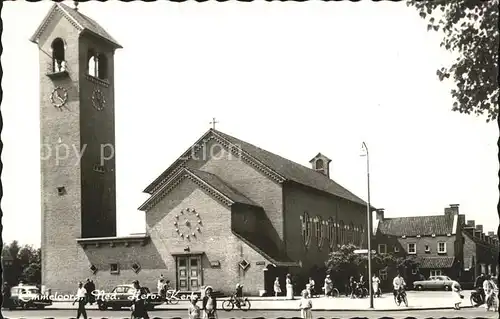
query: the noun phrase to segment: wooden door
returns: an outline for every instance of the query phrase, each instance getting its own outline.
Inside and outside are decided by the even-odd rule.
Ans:
[[[178,256],[177,259],[177,276],[178,280],[177,284],[178,290],[185,291],[199,291],[202,285],[202,277],[201,256]]]

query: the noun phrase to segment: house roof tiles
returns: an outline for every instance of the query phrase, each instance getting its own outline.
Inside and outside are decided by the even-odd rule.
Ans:
[[[450,268],[454,265],[455,257],[451,256],[444,256],[442,257],[418,257],[417,259],[419,263],[419,267],[423,269],[430,269],[437,268],[435,269],[444,268]]]
[[[437,236],[451,234],[453,233],[453,215],[438,215],[436,216],[419,216],[409,217],[387,218],[380,222],[379,225],[380,232],[387,235],[400,236],[429,236],[433,234]]]

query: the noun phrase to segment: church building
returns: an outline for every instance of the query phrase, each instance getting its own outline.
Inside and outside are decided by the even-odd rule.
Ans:
[[[63,143],[79,149],[83,155],[68,153],[64,159],[50,157],[42,159],[42,285],[60,293],[74,292],[76,282],[88,277],[93,279],[99,289],[108,290],[119,284],[128,283],[136,279],[154,291],[160,273],[170,280],[175,288],[182,291],[199,291],[201,287],[211,285],[217,291],[228,293],[233,291],[237,282],[243,284],[245,293],[253,295],[271,293],[274,279],[279,276],[284,287],[284,275],[291,273],[299,291],[310,275],[320,282],[324,275],[324,264],[330,252],[349,242],[364,248],[366,242],[366,203],[330,178],[330,159],[319,153],[311,159],[309,168],[214,129],[208,130],[144,190],[151,197],[138,208],[146,215],[146,234],[116,237],[115,157],[101,151],[114,144],[114,54],[121,46],[97,23],[77,10],[60,3],[55,3],[31,40],[38,45],[40,52],[41,142],[44,147],[55,149]]]

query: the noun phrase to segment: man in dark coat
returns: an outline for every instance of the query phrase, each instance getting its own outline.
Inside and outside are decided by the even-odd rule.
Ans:
[[[135,280],[133,283],[134,287],[136,290],[135,294],[133,298],[133,303],[132,314],[131,318],[134,319],[138,319],[140,318],[145,319],[149,319],[149,316],[146,309],[146,302],[147,294],[145,290],[140,286],[139,281]]]
[[[475,288],[480,292],[483,302],[485,299],[485,293],[483,288],[483,284],[486,279],[485,275],[481,273],[476,279],[475,284]]]

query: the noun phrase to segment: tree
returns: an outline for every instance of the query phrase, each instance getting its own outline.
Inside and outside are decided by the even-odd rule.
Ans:
[[[27,245],[20,247],[17,241],[13,241],[11,244],[3,246],[3,257],[8,255],[12,258],[12,262],[8,265],[4,265],[3,270],[3,279],[11,285],[16,285],[21,281],[29,283],[37,284],[41,282],[41,248],[36,249],[29,245]]]
[[[409,0],[408,5],[416,8],[420,16],[428,22],[427,30],[439,31],[443,33],[442,47],[456,55],[456,59],[449,66],[445,66],[437,70],[437,75],[441,81],[445,79],[452,78],[456,86],[451,92],[454,102],[452,110],[467,114],[485,115],[487,122],[497,119],[499,111],[498,102],[499,90],[498,83],[500,79],[498,73],[499,34],[498,29],[498,8],[499,0],[490,0],[486,1],[478,0]]]

